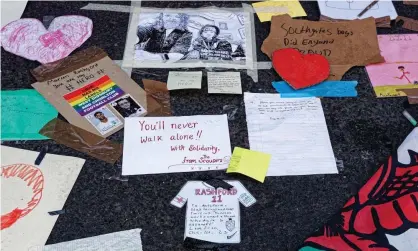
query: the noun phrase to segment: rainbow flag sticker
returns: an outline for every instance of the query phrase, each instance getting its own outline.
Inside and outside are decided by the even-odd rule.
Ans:
[[[106,75],[99,79],[85,86],[65,95],[64,94],[64,99],[82,116],[92,112],[114,100],[119,98],[124,95],[124,91],[119,87]]]

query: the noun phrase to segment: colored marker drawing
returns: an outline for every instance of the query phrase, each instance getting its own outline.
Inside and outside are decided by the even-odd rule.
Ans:
[[[21,208],[17,204],[15,209],[8,212],[2,213],[1,218],[1,230],[11,227],[14,224],[21,218],[22,218],[31,212],[39,203],[42,197],[42,193],[44,188],[44,177],[40,169],[34,166],[25,164],[13,164],[11,165],[6,165],[1,167],[1,171],[2,187],[3,191],[2,195],[2,199],[4,199],[3,195],[7,189],[7,182],[12,180],[14,182],[20,179],[21,181],[21,185],[26,185],[31,191],[31,197],[29,201]],[[20,196],[25,197],[25,195],[13,192],[9,190],[10,195],[16,198]]]
[[[376,93],[376,97],[386,97],[403,96],[407,95],[403,92],[396,91],[398,89],[413,89],[418,88],[418,63],[385,63],[379,64],[366,66],[367,71],[371,82]]]

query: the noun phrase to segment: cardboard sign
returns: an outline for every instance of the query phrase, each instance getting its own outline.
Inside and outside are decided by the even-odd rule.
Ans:
[[[297,49],[304,54],[319,54],[325,56],[328,60],[330,64],[330,75],[328,80],[340,80],[344,73],[353,66],[363,66],[369,64],[383,62],[383,58],[380,54],[377,38],[376,27],[374,19],[372,18],[342,22],[329,22],[301,20],[292,19],[289,15],[280,15],[272,18],[270,35],[264,41],[261,50],[271,58],[273,51],[284,48],[293,48]]]
[[[31,85],[41,94],[72,124],[86,130],[105,138],[123,128],[124,118],[142,116],[146,115],[146,93],[118,66],[112,61],[102,49],[95,47],[91,47],[74,55],[53,63],[40,66],[31,71],[38,82]]]
[[[216,188],[203,181],[188,181],[182,188],[175,198],[171,201],[171,205],[181,208],[187,203],[185,234],[184,238],[188,237],[204,241],[219,243],[238,243],[241,241],[240,230],[240,216],[239,203],[242,203],[246,208],[256,203],[256,199],[249,192],[239,181],[225,181],[234,187],[229,189],[221,188]]]
[[[125,134],[123,152],[123,156],[122,175],[128,175],[166,173],[217,170],[226,169],[229,163],[231,152],[227,116],[225,115],[200,115],[198,116],[168,117],[158,117],[130,118],[126,119]],[[145,164],[138,165],[138,158]]]

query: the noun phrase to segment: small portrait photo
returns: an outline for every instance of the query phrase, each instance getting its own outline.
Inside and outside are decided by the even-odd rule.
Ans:
[[[85,116],[84,117],[103,135],[104,135],[109,132],[113,129],[123,124],[121,120],[106,107],[100,107],[102,108],[96,110],[89,114]]]
[[[112,107],[124,118],[129,117],[139,117],[145,114],[146,110],[140,105],[128,94],[129,95],[125,95],[111,103]]]

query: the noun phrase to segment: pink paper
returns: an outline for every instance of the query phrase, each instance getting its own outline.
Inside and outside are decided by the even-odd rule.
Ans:
[[[418,62],[418,34],[398,34],[396,35],[378,35],[378,41],[381,54],[385,59],[386,63],[405,62]]]
[[[404,85],[410,85],[415,83],[418,84],[418,63],[385,63],[383,64],[379,64],[371,65],[367,66],[367,70],[368,74],[373,86],[380,86],[397,85],[395,86]],[[403,70],[398,67],[404,67]]]
[[[43,64],[53,62],[63,58],[69,55],[73,51],[84,43],[92,35],[93,23],[89,18],[81,16],[70,15],[68,16],[61,16],[54,19],[47,30],[39,20],[30,18],[26,19],[19,19],[8,24],[1,29],[1,41],[3,48],[7,51],[25,58],[38,61]]]

